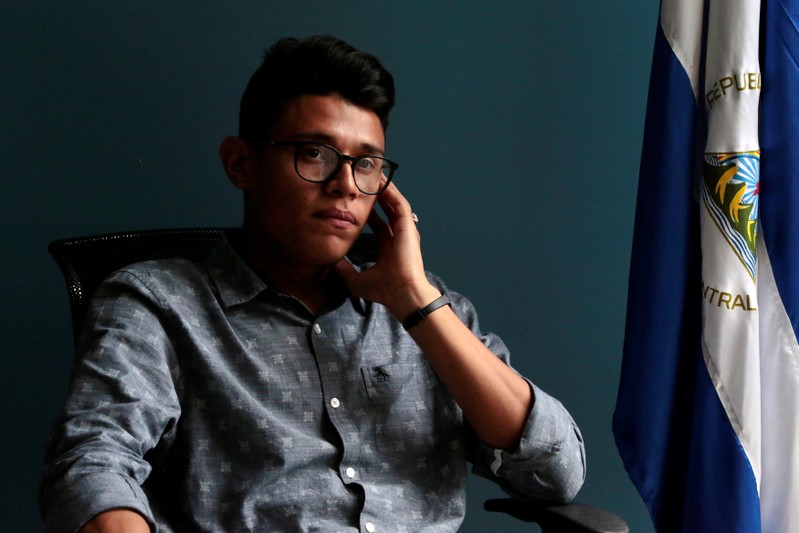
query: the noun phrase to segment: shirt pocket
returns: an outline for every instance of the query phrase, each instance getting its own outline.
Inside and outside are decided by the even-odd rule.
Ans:
[[[374,436],[377,450],[386,455],[405,458],[426,456],[448,444],[453,439],[456,426],[450,397],[431,369],[421,364],[395,363],[375,366],[362,366],[361,371],[369,400],[374,411]]]

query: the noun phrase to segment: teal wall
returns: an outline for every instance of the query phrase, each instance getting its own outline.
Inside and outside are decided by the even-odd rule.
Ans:
[[[3,165],[0,195],[3,216],[2,263],[2,437],[0,441],[3,531],[38,531],[34,497],[43,440],[64,396],[70,368],[70,331],[64,283],[45,248],[55,238],[127,229],[238,224],[241,199],[225,179],[215,153],[220,140],[236,128],[238,99],[265,46],[284,35],[334,34],[380,56],[397,79],[398,101],[389,130],[388,153],[402,164],[396,181],[420,215],[426,266],[476,302],[484,327],[500,334],[513,351],[515,366],[565,403],[582,427],[588,450],[588,479],[579,500],[604,506],[626,517],[635,532],[652,531],[644,507],[621,465],[610,430],[620,367],[628,263],[649,68],[657,16],[657,2],[595,0],[459,2],[381,1],[97,2],[42,0],[35,2],[4,2],[0,9],[0,155]],[[532,528],[482,512],[480,500],[499,493],[489,482],[473,480],[465,531],[528,531]]]

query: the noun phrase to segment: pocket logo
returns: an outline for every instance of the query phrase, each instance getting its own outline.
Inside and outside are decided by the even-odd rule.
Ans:
[[[384,367],[378,366],[373,368],[374,379],[379,382],[384,383],[389,381],[390,377],[388,373],[386,373]]]

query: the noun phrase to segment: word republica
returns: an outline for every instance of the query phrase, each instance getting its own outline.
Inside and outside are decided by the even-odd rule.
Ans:
[[[725,97],[733,88],[739,92],[750,91],[759,91],[761,88],[761,73],[757,72],[749,72],[745,73],[735,74],[724,77],[713,83],[712,87],[706,94],[706,98],[709,108],[712,108],[715,102]]]

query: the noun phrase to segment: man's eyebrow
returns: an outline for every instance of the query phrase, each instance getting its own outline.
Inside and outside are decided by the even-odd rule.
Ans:
[[[367,143],[361,143],[361,147],[366,155],[374,155],[385,156],[385,151],[371,144]]]
[[[317,142],[330,145],[338,148],[335,143],[335,138],[328,134],[321,132],[300,132],[291,136],[293,140],[305,140]],[[360,148],[363,152],[359,155],[384,155],[384,150],[370,143],[361,143]]]

